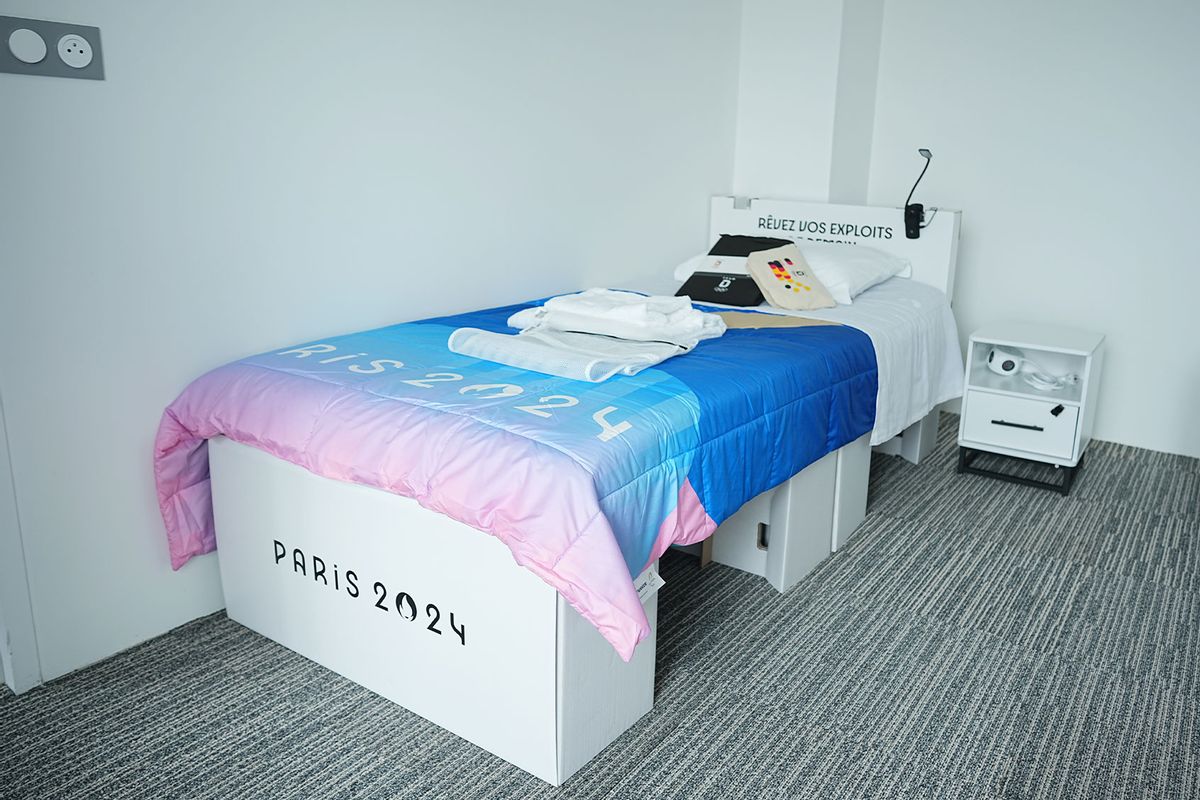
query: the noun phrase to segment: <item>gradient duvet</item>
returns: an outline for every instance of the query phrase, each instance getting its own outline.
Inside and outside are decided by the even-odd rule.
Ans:
[[[218,368],[193,382],[164,412],[154,448],[157,489],[174,569],[216,547],[210,492],[206,439],[223,435],[327,477],[363,484],[413,498],[423,506],[497,537],[510,548],[516,561],[556,588],[627,659],[650,628],[631,580],[671,545],[699,542],[748,500],[782,482],[825,455],[873,429],[878,367],[868,335],[845,325],[730,330],[719,339],[701,342],[694,351],[633,376],[620,376],[598,384],[549,376],[457,355],[446,349],[448,335],[461,326],[507,333],[506,318],[532,303],[396,325],[271,351]]]

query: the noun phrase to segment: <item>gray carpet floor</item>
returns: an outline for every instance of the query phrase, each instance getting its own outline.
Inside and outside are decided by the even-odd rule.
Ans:
[[[853,541],[786,595],[776,594],[761,579],[718,565],[700,573],[694,558],[674,553],[664,559],[655,709],[559,790],[217,615],[196,622],[18,698],[0,693],[0,796],[7,798],[488,798],[765,798],[1198,798],[1200,782],[1200,461],[1097,442],[1071,497],[954,472],[953,418],[945,418],[936,455],[918,467],[890,457],[874,458],[869,516]]]

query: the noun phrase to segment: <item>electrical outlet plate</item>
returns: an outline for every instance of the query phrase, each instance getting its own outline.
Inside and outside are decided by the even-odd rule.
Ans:
[[[23,18],[0,16],[0,73],[104,80],[104,74],[99,27]],[[30,31],[44,42],[46,49],[44,57],[34,63],[29,63],[16,56],[9,45],[15,31]],[[28,34],[18,34],[17,41],[26,44],[18,49],[26,58],[31,51],[28,45],[34,39]],[[33,48],[35,56],[38,49]]]

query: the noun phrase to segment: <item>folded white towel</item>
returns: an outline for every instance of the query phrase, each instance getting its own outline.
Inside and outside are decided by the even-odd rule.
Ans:
[[[726,328],[720,317],[693,309],[687,297],[647,296],[632,292],[604,289],[590,289],[584,292],[551,298],[543,306],[518,312],[509,319],[509,325],[524,331],[542,327],[562,331],[602,334],[632,341],[664,341],[691,347],[699,340],[720,336]]]
[[[547,328],[539,328],[514,335],[501,334],[474,328],[460,328],[453,332],[448,341],[448,348],[454,352],[523,369],[589,382],[601,382],[617,374],[632,375],[690,349],[673,343],[622,340],[600,335],[559,331]]]
[[[701,340],[721,336],[725,331],[725,323],[719,316],[694,310],[687,297],[658,297],[605,289],[592,289],[581,293],[552,298],[541,307],[527,309],[511,316],[507,323],[522,331],[516,335],[499,334],[472,328],[457,329],[447,341],[450,351],[511,366],[584,381],[599,382],[618,374],[633,375],[668,358],[691,351]]]

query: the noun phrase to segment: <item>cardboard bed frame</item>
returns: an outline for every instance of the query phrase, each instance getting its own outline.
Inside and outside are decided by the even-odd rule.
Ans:
[[[252,448],[221,438],[208,442],[220,571],[230,618],[393,701],[557,787],[653,707],[658,579],[652,568],[637,580],[652,630],[626,664],[596,630],[543,581],[517,564],[502,542],[400,496],[364,486],[326,479]],[[765,577],[776,589],[785,592],[847,539],[865,516],[871,447],[868,434],[813,463],[780,486],[749,501],[704,544],[712,559]],[[757,233],[788,237],[791,231],[764,227],[760,220],[794,227],[836,229],[840,241],[856,230],[860,241],[911,259],[915,278],[952,291],[958,227],[958,212],[941,211],[920,240],[904,240],[902,210],[714,197],[711,229],[718,233]],[[915,462],[932,446],[937,410],[904,433],[894,450]],[[883,238],[889,226],[898,238]]]

